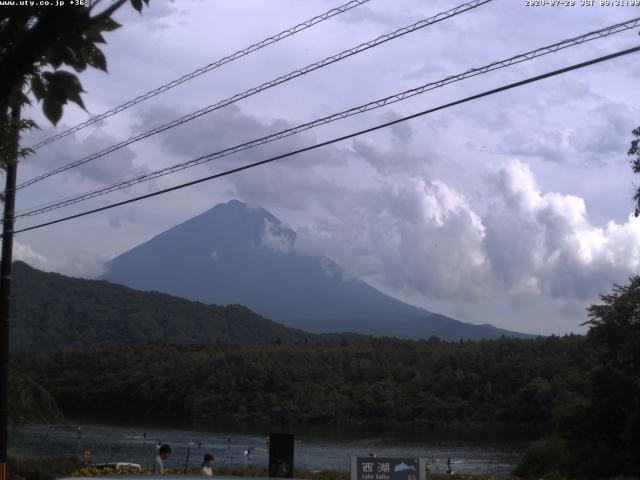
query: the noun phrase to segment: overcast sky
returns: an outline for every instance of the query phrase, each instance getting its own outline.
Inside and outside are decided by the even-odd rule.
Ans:
[[[330,256],[351,276],[363,278],[384,291],[412,303],[471,323],[489,323],[514,330],[546,334],[584,331],[585,308],[615,283],[623,283],[640,267],[640,221],[630,217],[635,182],[626,153],[633,129],[640,124],[639,98],[640,53],[632,55],[472,102],[230,177],[17,236],[15,255],[44,270],[91,278],[100,274],[105,261],[220,203],[234,198],[264,207],[298,232],[297,251]],[[284,84],[18,192],[18,210],[132,177],[442,78],[638,16],[640,7],[561,6],[529,7],[524,0],[498,0]],[[108,75],[94,70],[81,74],[88,112],[69,105],[55,131],[35,109],[28,113],[44,128],[24,138],[28,145],[224,56],[342,3],[338,0],[152,1],[140,16],[127,4],[116,17],[124,27],[107,35]],[[44,148],[20,164],[19,182],[153,127],[371,39],[458,5],[452,0],[371,0],[367,4],[230,64]],[[116,201],[344,134],[515,81],[639,44],[636,29],[439,89],[397,104],[349,119],[67,209],[20,222],[18,228]]]

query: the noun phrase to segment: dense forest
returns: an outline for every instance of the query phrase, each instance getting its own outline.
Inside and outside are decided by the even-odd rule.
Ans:
[[[70,415],[85,412],[101,416],[119,416],[123,419],[178,419],[209,422],[232,418],[273,423],[292,422],[327,423],[334,422],[419,424],[450,426],[499,424],[539,426],[550,423],[559,410],[569,409],[583,398],[585,391],[585,375],[591,354],[581,336],[530,339],[507,339],[481,342],[449,343],[435,339],[417,342],[374,338],[352,342],[321,344],[305,341],[295,344],[243,345],[236,344],[124,346],[98,349],[17,354],[13,358],[13,368],[31,377],[52,394],[63,412]]]
[[[49,422],[61,419],[62,415],[58,408],[55,400],[50,393],[39,384],[32,379],[15,371],[11,373],[9,380],[8,419],[10,424],[38,423]]]

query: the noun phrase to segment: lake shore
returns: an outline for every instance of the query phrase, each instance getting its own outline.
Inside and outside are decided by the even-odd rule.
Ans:
[[[14,427],[9,433],[9,444],[13,455],[29,458],[63,457],[68,456],[84,459],[85,452],[90,452],[90,463],[132,462],[145,467],[151,466],[156,455],[156,443],[169,443],[174,451],[164,466],[174,469],[183,469],[189,455],[189,466],[199,466],[205,453],[214,454],[216,467],[266,468],[268,460],[267,439],[271,430],[244,432],[222,429],[218,431],[148,428],[119,425],[73,424],[59,424]],[[422,457],[431,459],[433,473],[445,473],[449,457],[457,473],[501,477],[508,477],[520,460],[528,443],[502,434],[477,436],[460,432],[447,434],[443,432],[407,432],[403,435],[386,430],[358,432],[348,428],[330,435],[326,432],[316,432],[301,425],[295,432],[295,466],[301,470],[318,471],[322,470],[345,471],[349,468],[351,456],[366,456],[374,452],[377,456],[406,457]],[[244,452],[251,446],[255,453],[247,457]]]
[[[8,462],[8,480],[52,480],[60,478],[127,475],[127,476],[137,475],[131,471],[118,472],[110,469],[99,470],[93,467],[87,466],[76,457],[24,458],[12,456]],[[321,470],[295,469],[293,478],[308,480],[350,480],[350,473],[345,470]],[[266,469],[249,466],[251,467],[233,468],[223,467],[215,469],[214,476],[252,477],[267,477]],[[496,477],[477,475],[451,475],[430,473],[427,478],[437,480],[451,479],[456,480],[495,480]],[[198,475],[200,470],[196,468],[191,468],[185,473],[176,469],[168,469],[166,475],[172,477],[184,477]],[[141,476],[151,475],[152,471],[147,467],[137,474]]]

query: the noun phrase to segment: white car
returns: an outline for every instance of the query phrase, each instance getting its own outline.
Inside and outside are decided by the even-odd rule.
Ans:
[[[143,470],[139,464],[122,462],[116,462],[114,463],[104,463],[94,464],[93,467],[100,469],[110,468],[118,471],[122,470],[127,471],[139,471]]]

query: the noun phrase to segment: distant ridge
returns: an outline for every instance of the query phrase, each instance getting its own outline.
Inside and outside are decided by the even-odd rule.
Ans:
[[[221,204],[160,234],[148,241],[115,258],[107,264],[104,279],[142,290],[155,290],[209,304],[242,304],[266,317],[291,327],[317,333],[330,332],[353,332],[370,335],[415,339],[437,336],[444,340],[467,340],[494,339],[502,336],[525,337],[529,335],[503,330],[490,325],[472,325],[407,304],[385,294],[360,280],[344,278],[342,268],[328,258],[300,254],[295,251],[296,233],[265,209],[251,207],[236,200]]]
[[[142,292],[108,282],[67,277],[59,274],[39,271],[22,262],[14,262],[13,267],[14,288],[11,330],[11,346],[13,350],[52,350],[62,348],[76,348],[157,342],[184,343],[207,343],[213,341],[236,342],[243,343],[298,342],[306,340],[321,340],[317,336],[283,326],[264,318],[241,305],[211,306],[156,292]]]

